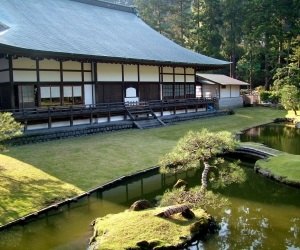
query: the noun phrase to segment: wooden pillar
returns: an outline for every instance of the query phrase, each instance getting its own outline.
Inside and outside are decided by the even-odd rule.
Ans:
[[[73,117],[74,119],[73,114],[73,106],[71,106],[70,109],[70,125],[72,128],[73,124]]]
[[[16,107],[15,102],[16,96],[15,98],[14,87],[13,70],[13,61],[12,56],[10,56],[8,57],[9,65],[9,73],[10,89],[10,105],[12,109],[15,109]]]

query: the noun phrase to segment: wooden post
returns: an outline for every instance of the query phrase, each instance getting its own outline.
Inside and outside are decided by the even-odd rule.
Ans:
[[[50,107],[48,107],[48,129],[52,128],[51,127],[52,120],[51,117],[50,111]]]
[[[72,128],[73,124],[73,106],[70,106],[70,125]]]

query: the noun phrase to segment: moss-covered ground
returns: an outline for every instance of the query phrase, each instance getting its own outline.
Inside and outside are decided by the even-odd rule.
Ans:
[[[168,218],[161,218],[154,215],[166,209],[162,207],[140,211],[126,211],[122,213],[110,215],[97,219],[94,227],[95,229],[93,241],[95,245],[93,249],[104,249],[108,250],[125,249],[153,249],[154,247],[165,246],[177,246],[183,244],[193,237],[195,232],[205,231],[211,219],[209,215],[202,209],[193,210],[195,218],[191,220],[187,220],[179,214],[175,214]],[[198,224],[193,224],[200,220],[200,228]]]

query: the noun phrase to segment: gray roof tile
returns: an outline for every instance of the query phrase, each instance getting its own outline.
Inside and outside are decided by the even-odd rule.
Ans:
[[[1,0],[0,17],[0,22],[4,25],[10,28],[4,32],[0,32],[0,53],[4,51],[4,48],[29,50],[30,51],[39,51],[45,54],[49,53],[75,55],[85,56],[87,58],[123,60],[128,60],[132,62],[149,62],[161,64],[175,64],[187,66],[223,66],[229,63],[225,61],[219,60],[196,53],[186,49],[174,43],[151,28],[140,19],[136,14],[132,13],[79,2],[70,0]],[[79,0],[92,2],[98,0]]]

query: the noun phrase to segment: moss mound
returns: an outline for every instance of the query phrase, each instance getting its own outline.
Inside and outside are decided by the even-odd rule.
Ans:
[[[166,207],[161,207],[140,211],[126,211],[122,213],[104,216],[106,217],[96,219],[94,227],[94,235],[90,241],[90,249],[103,249],[107,250],[124,249],[129,249],[133,250],[142,249],[182,249],[183,246],[197,236],[207,234],[213,218],[202,209],[193,210],[195,218],[189,221],[179,214],[172,215],[168,218],[161,218],[154,215],[166,209]]]

